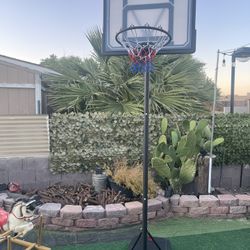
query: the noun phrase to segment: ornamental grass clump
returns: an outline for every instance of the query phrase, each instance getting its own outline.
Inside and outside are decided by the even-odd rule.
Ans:
[[[123,159],[123,160],[116,161],[113,166],[113,171],[108,170],[107,174],[111,176],[114,181],[118,184],[123,186],[131,190],[136,195],[142,195],[143,191],[143,167],[141,163],[136,163],[131,166],[128,165],[127,160]],[[150,172],[149,171],[148,184],[148,194],[149,198],[152,198],[156,196],[157,186],[153,179],[153,178]]]

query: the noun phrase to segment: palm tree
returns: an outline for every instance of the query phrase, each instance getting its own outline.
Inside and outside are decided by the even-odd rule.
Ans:
[[[47,77],[50,105],[57,111],[71,111],[71,110],[84,112],[89,111],[97,111],[117,113],[117,112],[134,114],[143,112],[143,76],[140,74],[133,75],[130,70],[130,63],[128,57],[103,57],[101,54],[101,32],[98,28],[87,33],[87,37],[93,47],[93,52],[90,58],[82,60],[77,57],[61,58],[59,59],[54,56],[48,59],[43,60],[42,64],[46,66],[51,67],[63,75],[57,76]],[[155,71],[151,75],[151,113],[170,113],[175,114],[180,113],[203,112],[207,109],[207,104],[212,102],[212,93],[213,85],[211,81],[207,79],[203,71],[203,64],[189,55],[167,55],[155,57]]]

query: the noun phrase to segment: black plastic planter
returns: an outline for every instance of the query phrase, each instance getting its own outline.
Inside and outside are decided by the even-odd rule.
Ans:
[[[125,195],[126,198],[134,198],[134,194],[133,194],[132,190],[131,190],[120,185],[115,182],[110,178],[108,178],[108,184],[109,188],[113,190],[118,193],[119,191],[121,195]]]

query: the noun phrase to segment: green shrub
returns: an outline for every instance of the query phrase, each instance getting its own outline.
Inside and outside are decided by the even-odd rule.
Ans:
[[[69,114],[54,114],[51,119],[50,123],[51,145],[51,150],[52,156],[50,165],[52,172],[72,172],[90,170],[97,162],[101,165],[112,162],[125,157],[131,161],[136,161],[141,160],[143,140],[143,116],[119,115],[110,115],[106,113],[71,113]],[[153,131],[159,131],[158,124],[156,119],[151,119],[151,139],[157,138],[158,134]]]
[[[143,144],[143,115],[134,116],[125,114],[89,113],[72,113],[68,114],[55,114],[51,117],[50,124],[51,156],[51,162],[50,167],[52,172],[69,172],[84,171],[92,169],[96,163],[103,165],[125,157],[130,161],[134,162],[142,160]],[[213,151],[216,155],[216,164],[237,164],[250,163],[250,115],[236,115],[220,115],[216,116],[215,138],[221,136],[225,139],[224,144],[219,146]],[[167,117],[171,127],[176,122],[184,121],[182,119],[193,119],[198,120],[202,118],[207,118],[211,120],[210,117],[195,117],[197,116],[188,117],[184,116],[174,117],[159,115],[150,115],[150,150],[152,153],[160,135],[160,122],[163,117]]]
[[[221,164],[225,165],[236,164],[238,165],[243,164],[250,164],[250,114],[230,114],[224,115],[220,114],[222,115],[217,115],[215,120],[216,122],[215,133],[215,137],[221,136],[225,139],[223,145],[219,146],[213,151],[216,156],[216,160],[215,162],[217,165]]]

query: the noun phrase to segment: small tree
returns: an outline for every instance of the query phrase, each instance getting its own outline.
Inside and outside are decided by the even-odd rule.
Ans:
[[[127,57],[101,57],[101,30],[95,29],[86,34],[94,49],[91,58],[82,60],[77,57],[58,58],[53,55],[46,59],[42,60],[42,64],[52,68],[62,74],[61,76],[53,76],[46,79],[49,83],[49,89],[48,87],[50,105],[57,111],[78,111],[82,112],[91,111],[101,111],[115,113],[130,113],[134,114],[143,112],[143,76],[140,74],[132,75],[130,71],[130,64]],[[151,74],[151,113],[168,113],[172,114],[198,112],[202,112],[206,111],[213,98],[213,85],[211,81],[207,79],[203,71],[203,64],[189,55],[169,55],[165,56],[157,56],[155,62],[155,72]]]

